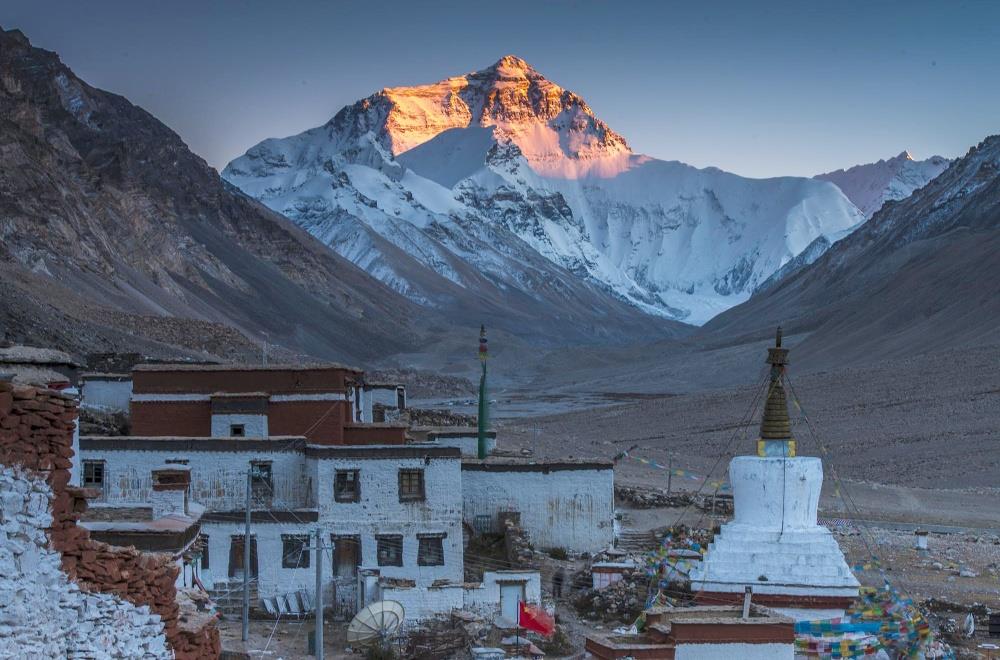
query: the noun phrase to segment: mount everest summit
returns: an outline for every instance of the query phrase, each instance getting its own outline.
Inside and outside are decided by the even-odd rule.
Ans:
[[[794,177],[748,179],[713,168],[702,169],[633,153],[626,140],[597,118],[582,98],[548,80],[521,59],[508,55],[486,69],[429,85],[388,88],[341,110],[327,124],[288,138],[264,140],[225,168],[222,177],[274,210],[284,214],[333,249],[415,303],[440,308],[475,291],[504,299],[524,299],[558,309],[568,295],[587,305],[596,290],[660,317],[698,324],[747,299],[755,288],[809,247],[834,243],[865,221],[865,215],[835,184],[825,180]]]

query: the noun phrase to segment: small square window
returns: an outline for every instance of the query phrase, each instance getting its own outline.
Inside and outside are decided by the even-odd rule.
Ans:
[[[85,488],[97,489],[103,491],[105,482],[105,469],[106,465],[105,461],[100,461],[88,460],[83,462],[83,477],[82,486]]]
[[[400,535],[377,536],[377,558],[379,566],[403,566],[403,561],[402,555],[403,551],[403,537]]]
[[[245,437],[245,424],[230,424],[230,437]]]
[[[444,565],[443,535],[437,534],[435,535],[418,535],[418,565],[423,566],[439,566]]]
[[[421,469],[401,469],[399,472],[399,501],[419,501],[425,499],[424,479],[424,471]]]
[[[282,568],[308,568],[310,564],[309,549],[309,536],[305,535],[282,535]]]
[[[336,470],[334,489],[335,502],[358,502],[360,498],[359,470]]]

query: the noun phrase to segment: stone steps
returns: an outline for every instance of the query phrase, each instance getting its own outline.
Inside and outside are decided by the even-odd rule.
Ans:
[[[629,530],[622,530],[619,534],[616,545],[617,549],[627,552],[648,552],[655,549],[659,544],[659,539],[654,536],[652,532],[647,531]]]
[[[242,580],[232,580],[225,582],[216,582],[209,593],[218,611],[227,616],[241,616],[243,603],[243,585]],[[252,610],[258,608],[259,597],[256,582],[250,582],[250,605]]]

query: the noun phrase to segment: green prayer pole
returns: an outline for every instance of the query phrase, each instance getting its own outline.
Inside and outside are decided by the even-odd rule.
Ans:
[[[479,345],[479,357],[482,364],[482,371],[479,388],[478,425],[478,459],[485,459],[487,455],[487,443],[486,436],[488,425],[487,371],[486,363],[488,352],[485,325],[481,326]]]

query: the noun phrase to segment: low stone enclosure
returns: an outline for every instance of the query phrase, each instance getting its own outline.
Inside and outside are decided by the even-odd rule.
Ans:
[[[105,655],[110,658],[134,643],[146,644],[160,624],[170,650],[177,659],[217,658],[222,650],[214,619],[180,609],[175,583],[179,569],[169,555],[141,553],[134,549],[112,546],[90,539],[88,531],[77,524],[86,507],[86,492],[70,485],[73,431],[77,416],[77,402],[57,392],[0,382],[0,463],[12,486],[2,494],[6,510],[21,512],[12,519],[2,521],[3,532],[14,531],[15,522],[23,525],[16,533],[30,536],[32,522],[27,513],[39,508],[41,500],[47,500],[47,511],[36,512],[47,526],[48,548],[30,549],[45,562],[51,550],[60,554],[62,571],[71,583],[66,591],[80,592],[82,600],[61,594],[66,606],[60,616],[76,617],[77,622],[70,630],[102,628],[101,607],[119,628],[136,627],[136,634],[119,642],[101,638],[111,651]],[[36,561],[20,556],[15,558],[26,575],[37,572]],[[5,550],[21,550],[23,543],[9,537],[0,545]],[[27,509],[12,500],[26,495],[18,490],[30,491]],[[0,589],[19,590],[18,584],[4,583],[0,574]],[[156,641],[139,647],[156,656]],[[84,657],[106,657],[93,649]],[[67,657],[80,657],[67,647]],[[31,655],[34,651],[22,648],[22,652]],[[88,598],[103,594],[111,598]],[[0,555],[0,563],[6,559],[6,552]]]

